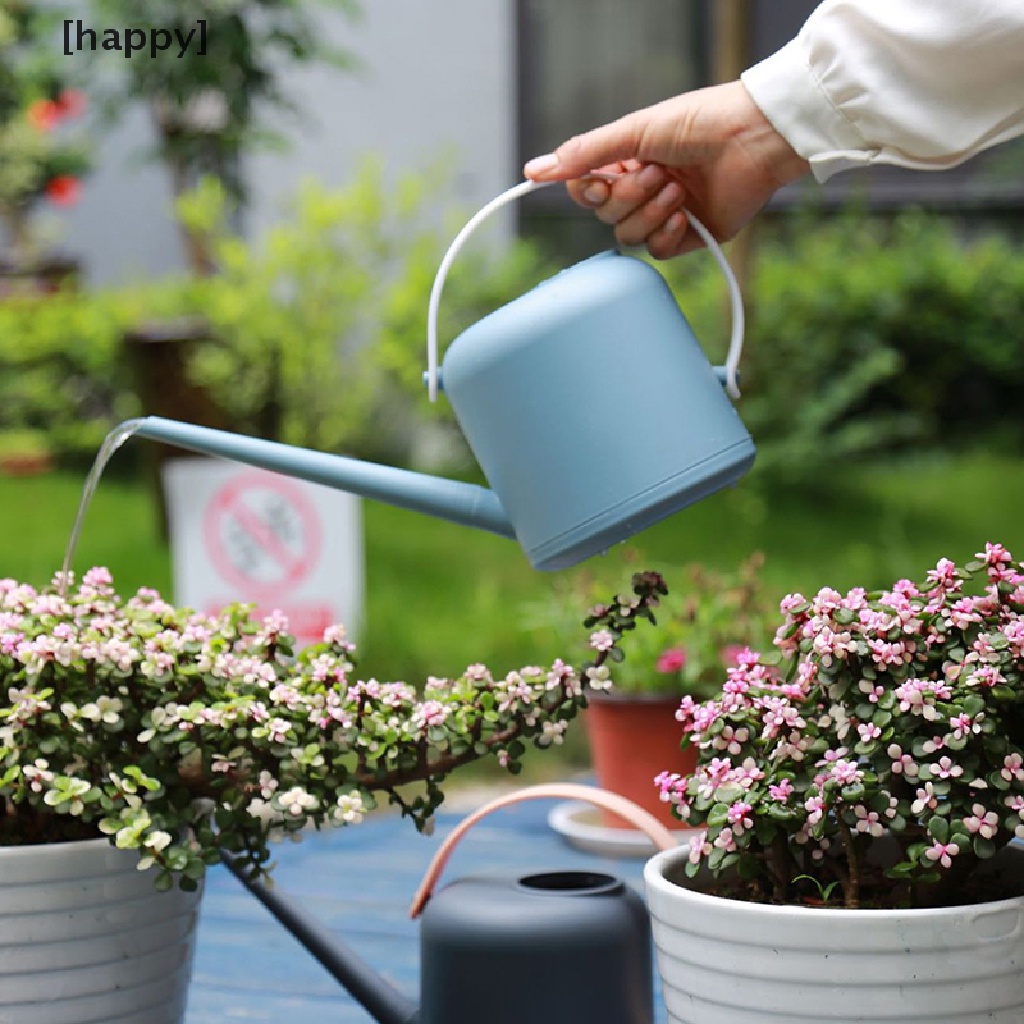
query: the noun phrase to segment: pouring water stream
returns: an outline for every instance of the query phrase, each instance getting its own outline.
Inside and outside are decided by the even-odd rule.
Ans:
[[[103,441],[84,483],[82,495],[66,549],[59,581],[59,593],[62,597],[66,596],[71,568],[84,520],[103,471],[117,450],[136,432],[145,421],[141,418],[135,418],[124,422],[113,428]]]

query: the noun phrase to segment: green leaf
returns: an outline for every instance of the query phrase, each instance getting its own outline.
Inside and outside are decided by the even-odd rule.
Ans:
[[[716,829],[724,827],[728,822],[728,815],[729,805],[722,803],[716,803],[708,813],[706,820],[709,828]]]
[[[939,843],[945,844],[949,842],[950,830],[949,822],[944,818],[936,814],[930,818],[927,824],[927,828],[930,835]]]
[[[987,839],[979,835],[974,835],[971,845],[976,856],[980,859],[984,860],[989,859],[995,855],[999,848],[991,839]]]

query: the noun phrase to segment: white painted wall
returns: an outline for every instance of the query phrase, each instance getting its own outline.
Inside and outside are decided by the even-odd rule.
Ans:
[[[257,153],[248,164],[253,200],[245,228],[254,238],[280,215],[281,205],[304,175],[315,176],[329,185],[345,182],[366,152],[380,154],[390,174],[424,167],[446,152],[453,156],[453,191],[461,208],[474,210],[517,179],[514,163],[514,78],[511,0],[365,0],[363,21],[355,26],[338,17],[324,17],[324,30],[360,55],[363,68],[352,75],[320,67],[289,72],[288,89],[303,113],[302,119],[287,118],[283,125],[293,144],[285,153]],[[169,189],[160,165],[140,163],[140,155],[152,142],[146,115],[136,109],[115,131],[95,136],[97,168],[89,177],[80,204],[63,216],[65,247],[83,256],[90,281],[98,284],[160,274],[183,266],[179,245],[171,216]]]

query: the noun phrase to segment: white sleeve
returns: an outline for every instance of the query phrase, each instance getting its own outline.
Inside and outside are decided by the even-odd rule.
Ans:
[[[884,163],[925,170],[948,168],[997,143],[1024,134],[1024,0],[825,0],[810,16],[797,38],[741,76],[747,90],[772,124],[810,165],[816,178],[823,182],[836,172],[873,163]]]

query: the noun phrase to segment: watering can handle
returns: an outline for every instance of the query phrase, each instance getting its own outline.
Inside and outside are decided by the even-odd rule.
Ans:
[[[431,897],[438,880],[452,852],[464,834],[476,823],[494,811],[527,800],[550,798],[572,799],[589,803],[621,816],[646,834],[660,851],[674,848],[677,843],[671,832],[652,815],[626,798],[602,789],[571,783],[548,783],[537,785],[504,795],[485,804],[460,822],[439,847],[427,870],[410,907],[410,917],[417,918]]]
[[[519,197],[558,182],[536,182],[527,180],[511,187],[481,208],[466,224],[452,241],[439,266],[433,283],[428,306],[427,339],[428,368],[427,373],[428,394],[430,402],[436,402],[438,387],[438,354],[437,323],[441,294],[448,271],[465,242],[479,224],[497,210]],[[705,226],[689,210],[684,210],[690,225],[696,231],[715,258],[729,285],[731,314],[731,336],[725,367],[726,392],[734,399],[741,397],[737,381],[738,366],[742,350],[744,331],[744,311],[741,292],[736,277],[720,246]],[[592,172],[586,176],[612,180],[620,176],[614,173]]]

